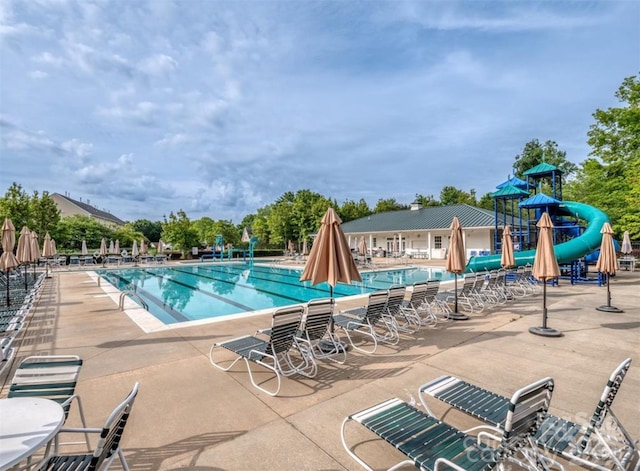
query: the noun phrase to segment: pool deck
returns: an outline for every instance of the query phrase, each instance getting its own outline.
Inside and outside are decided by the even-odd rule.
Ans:
[[[137,380],[141,388],[122,444],[132,471],[178,470],[209,471],[258,469],[273,470],[361,470],[343,449],[340,437],[340,425],[347,415],[392,397],[410,400],[422,383],[444,374],[452,374],[504,395],[546,375],[554,378],[556,386],[550,412],[574,420],[590,417],[611,372],[627,356],[634,361],[612,408],[635,439],[640,438],[640,409],[637,399],[640,389],[640,272],[621,271],[611,281],[612,303],[626,312],[615,314],[594,310],[606,302],[606,288],[591,284],[570,285],[567,280],[547,289],[548,324],[564,333],[559,339],[531,335],[527,328],[541,324],[542,294],[473,315],[470,320],[439,325],[436,329],[423,328],[414,336],[403,335],[397,346],[380,346],[373,356],[351,351],[344,366],[322,361],[317,378],[285,377],[279,397],[271,397],[253,388],[242,362],[226,373],[212,367],[207,356],[212,343],[253,332],[270,324],[269,315],[144,333],[84,270],[60,270],[47,279],[27,325],[13,344],[20,347],[13,365],[3,371],[1,397],[6,397],[8,380],[20,359],[32,354],[76,354],[85,359],[78,386],[89,425],[99,427]],[[391,465],[401,455],[365,431],[352,426],[351,441],[376,469]],[[435,413],[446,413],[446,420],[460,428],[478,423],[431,400]],[[77,415],[71,414],[68,424],[77,425]]]

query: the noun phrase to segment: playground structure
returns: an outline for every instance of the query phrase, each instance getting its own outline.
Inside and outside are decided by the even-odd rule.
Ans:
[[[605,213],[594,207],[580,203],[562,200],[562,170],[544,162],[523,173],[527,181],[511,178],[497,186],[497,191],[493,193],[495,218],[494,239],[494,254],[490,255],[471,257],[467,265],[466,271],[481,271],[501,268],[501,228],[511,224],[514,241],[516,267],[534,263],[537,240],[537,231],[536,224],[543,212],[548,212],[554,225],[554,249],[557,260],[573,283],[586,281],[603,282],[601,275],[594,279],[588,279],[588,265],[585,257],[599,248],[602,240],[601,227],[610,220]],[[543,189],[550,191],[552,196],[544,194]],[[586,226],[582,225],[582,221],[586,222]]]

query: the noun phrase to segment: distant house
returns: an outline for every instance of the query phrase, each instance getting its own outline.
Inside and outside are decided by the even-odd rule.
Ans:
[[[458,217],[463,230],[463,236],[467,257],[491,253],[493,245],[495,229],[495,217],[494,212],[464,204],[428,207],[423,208],[419,203],[412,203],[411,209],[407,210],[378,213],[342,224],[343,231],[347,237],[350,247],[356,249],[360,240],[363,235],[368,248],[374,254],[383,252],[397,256],[406,255],[418,258],[445,259],[449,246],[450,226],[454,216]]]
[[[61,217],[67,217],[75,215],[81,215],[93,218],[97,221],[104,225],[115,229],[125,225],[125,222],[108,212],[97,208],[91,205],[89,200],[86,202],[75,200],[66,195],[62,195],[58,193],[53,193],[51,197],[60,211]]]

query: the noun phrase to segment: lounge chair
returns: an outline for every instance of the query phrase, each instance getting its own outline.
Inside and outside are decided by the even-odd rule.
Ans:
[[[378,291],[369,294],[368,303],[365,307],[347,310],[340,314],[334,316],[334,325],[345,333],[349,341],[353,348],[367,354],[371,354],[375,352],[377,348],[378,342],[381,342],[394,345],[398,343],[399,337],[394,319],[389,318],[387,314],[387,302],[389,295],[389,291]],[[366,336],[372,340],[374,346],[370,349],[365,349],[354,343],[352,336],[356,332]]]
[[[116,407],[106,421],[102,429],[98,428],[62,428],[59,433],[99,433],[100,437],[93,454],[57,455],[50,457],[37,471],[103,471],[109,468],[117,456],[124,471],[130,471],[124,455],[120,446],[120,442],[128,419],[138,392],[139,384],[135,383],[134,387],[121,404]]]
[[[437,322],[437,317],[432,310],[429,305],[425,300],[428,290],[428,282],[414,282],[412,289],[410,299],[404,302],[400,308],[409,316],[413,317],[419,326],[435,326]]]
[[[367,470],[373,469],[351,449],[346,440],[346,425],[352,421],[357,422],[392,445],[409,458],[388,469],[394,470],[411,464],[422,470],[436,470],[445,469],[486,471],[496,468],[503,468],[508,461],[529,469],[549,469],[553,462],[540,454],[532,440],[544,415],[548,409],[552,394],[553,382],[552,378],[544,378],[515,392],[511,399],[505,422],[505,426],[498,437],[484,430],[475,437],[459,430],[420,409],[397,398],[392,399],[349,416],[342,422],[341,435],[344,448],[353,459]],[[483,438],[498,442],[496,447],[485,444]],[[495,429],[487,425],[486,429],[496,433]]]
[[[629,435],[611,409],[612,403],[630,366],[631,359],[627,358],[612,373],[606,385],[589,423],[579,424],[550,415],[544,420],[534,438],[538,446],[579,465],[602,471],[615,469],[620,471],[639,468],[640,454],[637,443]],[[425,395],[433,397],[451,406],[499,428],[504,428],[509,405],[507,398],[451,376],[442,376],[420,387],[420,398],[426,409],[430,411],[424,399]],[[611,419],[611,427],[603,426],[608,415]]]
[[[389,293],[387,303],[387,314],[390,319],[394,319],[396,323],[395,328],[400,331],[412,334],[416,332],[420,326],[420,319],[413,314],[413,312],[402,309],[405,300],[406,288],[405,286],[391,286],[389,289]]]
[[[276,396],[281,388],[281,376],[290,376],[294,374],[301,374],[305,376],[311,376],[313,372],[313,365],[310,365],[306,356],[302,355],[300,359],[294,359],[291,354],[296,344],[296,335],[300,328],[305,306],[297,305],[279,309],[273,314],[272,325],[266,339],[261,338],[254,335],[249,335],[214,344],[210,349],[209,356],[211,364],[222,371],[228,371],[240,358],[244,360],[252,383],[255,387],[269,395]],[[277,383],[275,390],[269,390],[259,385],[254,378],[251,363],[254,363],[270,370],[275,374]],[[214,358],[214,351],[219,347],[225,348],[238,356],[226,367],[221,366]]]
[[[298,334],[298,345],[302,346],[306,344],[310,358],[310,362],[316,364],[316,360],[323,359],[327,359],[342,364],[346,361],[347,352],[333,331],[332,321],[334,302],[333,298],[314,299],[307,303],[306,312],[302,328]]]
[[[44,355],[42,356],[31,356],[24,359],[19,365],[12,379],[8,394],[8,398],[25,397],[43,397],[57,402],[62,405],[65,415],[65,421],[69,414],[71,406],[74,401],[78,404],[78,410],[82,425],[86,430],[87,426],[80,396],[75,393],[75,390],[83,360],[75,355]],[[89,436],[85,433],[86,448],[90,450]]]

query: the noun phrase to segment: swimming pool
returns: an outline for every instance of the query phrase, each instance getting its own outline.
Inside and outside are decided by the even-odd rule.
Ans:
[[[301,269],[279,267],[270,265],[241,263],[211,263],[213,264],[130,268],[115,270],[95,270],[98,275],[121,291],[131,290],[137,294],[130,298],[140,305],[140,299],[144,301],[149,312],[164,324],[173,324],[228,316],[306,302],[310,300],[330,296],[330,286],[324,283],[313,286],[309,282],[300,282]],[[419,267],[361,272],[363,280],[350,285],[338,284],[333,293],[335,298],[364,294],[378,290],[386,289],[395,284],[408,284],[429,279],[451,280],[452,276],[441,268]]]

